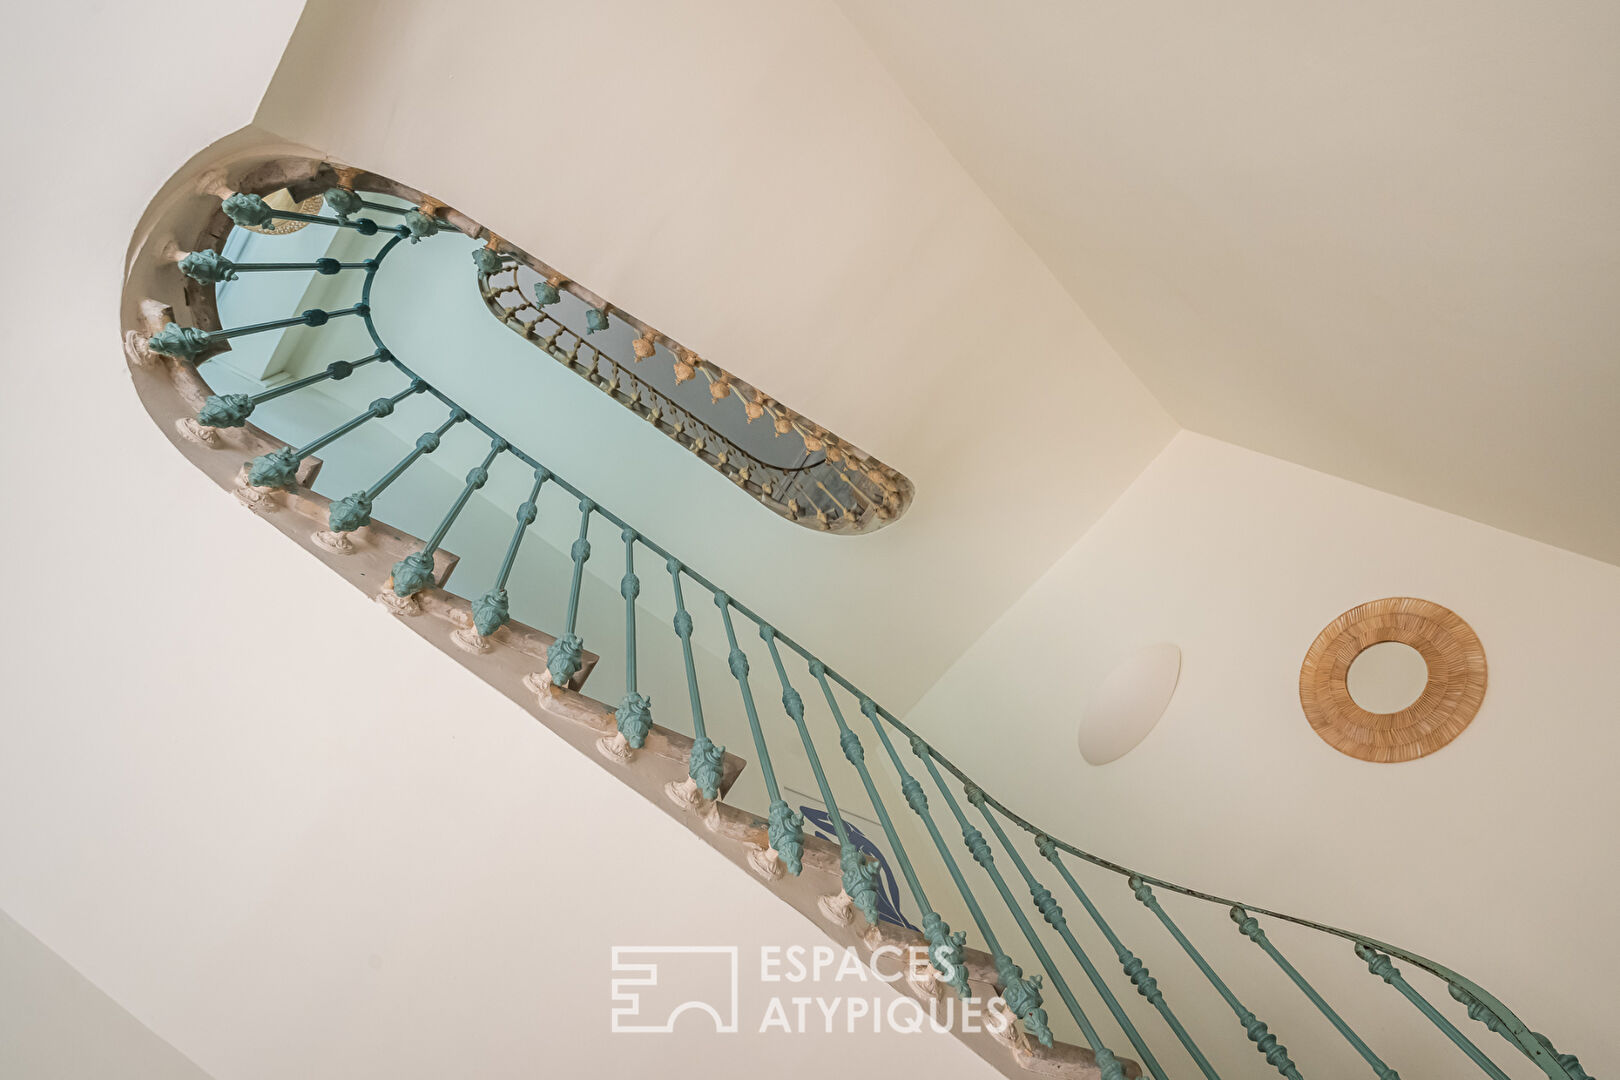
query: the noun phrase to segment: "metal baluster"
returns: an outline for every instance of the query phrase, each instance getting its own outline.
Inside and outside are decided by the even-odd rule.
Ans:
[[[669,795],[678,805],[692,806],[696,796],[711,800],[718,798],[722,779],[725,748],[714,744],[706,733],[691,642],[693,622],[685,607],[681,583],[683,566],[671,556],[665,563],[672,578],[676,611],[672,624],[682,646],[694,732],[694,740],[689,756],[687,781],[678,784],[673,782],[665,787]]]
[[[627,760],[630,751],[641,748],[652,725],[650,698],[638,693],[635,602],[640,590],[639,580],[634,571],[634,545],[638,534],[626,527],[621,533],[625,552],[625,572],[621,580],[620,591],[625,603],[626,650],[625,671],[626,684],[624,696],[615,714],[618,734],[599,743],[604,752],[616,760]]]
[[[1005,1003],[1023,1023],[1026,1031],[1044,1046],[1051,1046],[1053,1041],[1040,991],[1042,977],[1038,974],[1025,976],[1022,969],[999,944],[982,911],[957,869],[959,884],[991,951]],[[1029,929],[993,863],[992,855],[982,835],[967,819],[934,765],[929,747],[919,736],[913,735],[910,741],[912,752],[922,761],[961,829],[964,843],[974,859],[989,875],[1028,935]],[[1084,1031],[1089,1030],[1089,1023],[1069,994],[1066,985],[1061,990]],[[1112,1059],[1105,1049],[1098,1052],[1098,1061],[1106,1080],[1121,1080],[1107,1069]],[[1047,967],[1059,984],[1062,980],[1049,962]],[[1091,1039],[1095,1049],[1101,1045],[1097,1039]],[[950,866],[956,870],[955,859],[950,859]]]
[[[495,436],[482,463],[467,474],[464,488],[424,547],[396,562],[392,568],[393,594],[400,599],[408,598],[434,583],[434,554],[456,519],[475,491],[487,483],[489,466],[498,455],[510,446],[504,439]]]
[[[1366,1061],[1381,1080],[1399,1080],[1399,1074],[1383,1062],[1277,949],[1256,919],[1241,907],[1233,906],[1228,913],[1241,933],[1265,951],[1271,958]]]
[[[1521,1044],[1512,1029],[1492,1008],[1450,977],[1445,976],[1451,998],[1466,1006],[1468,1017],[1484,1024],[1490,1031],[1501,1034],[1509,1043],[1532,1060],[1551,1076],[1559,1076],[1568,1080],[1592,1080],[1580,1065],[1577,1055],[1559,1053],[1546,1036],[1536,1032],[1527,1033],[1543,1051],[1539,1056],[1534,1049]],[[1555,1065],[1562,1070],[1561,1074],[1553,1072],[1549,1065]]]
[[[294,483],[297,471],[303,459],[370,420],[390,415],[399,402],[426,389],[426,385],[419,380],[413,380],[411,386],[391,397],[375,399],[365,411],[336,428],[299,448],[284,447],[259,456],[249,463],[247,481],[251,486],[267,488],[288,488]]]
[[[308,309],[299,315],[267,322],[213,331],[205,331],[192,327],[184,327],[172,322],[167,323],[162,331],[147,340],[147,348],[154,352],[181,359],[191,359],[217,341],[298,325],[317,327],[324,325],[331,319],[349,315],[368,315],[369,307],[361,302],[348,308],[336,310]]]
[[[552,476],[547,469],[539,468],[534,471],[534,483],[527,498],[517,509],[515,516],[517,523],[494,584],[486,593],[470,602],[474,629],[480,638],[487,638],[510,620],[509,596],[505,586],[514,565],[519,548],[528,528],[537,519],[537,501],[544,483]]]
[[[258,405],[326,380],[342,381],[359,368],[390,355],[384,350],[379,350],[356,361],[334,361],[323,371],[263,392],[251,395],[236,393],[209,396],[196,416],[196,422],[203,427],[223,428],[243,426]]]
[[[769,848],[757,857],[750,855],[750,862],[756,871],[768,879],[779,877],[783,868],[792,875],[798,875],[802,868],[802,815],[792,810],[781,797],[760,724],[748,679],[749,669],[748,659],[738,645],[730,613],[730,598],[725,592],[717,591],[713,600],[721,613],[729,645],[728,666],[738,683],[770,802],[768,817]]]
[[[1082,967],[1089,980],[1132,1045],[1148,1072],[1158,1080],[1166,1080],[1165,1074],[1151,1051],[1068,926],[1060,905],[1049,890],[1034,877],[1025,861],[1010,841],[1000,822],[994,816],[981,789],[976,786],[969,786],[967,800],[978,808],[1025,881],[1035,905],[1049,925],[1058,932]],[[1038,948],[1036,953],[1049,970],[1054,970],[1054,981],[1062,992],[1064,988],[1043,949]],[[1094,1052],[1101,1054],[1097,1046],[1092,1045]],[[1024,925],[1023,917],[1019,915],[1020,924]]]
[[[236,280],[239,273],[297,271],[313,272],[325,276],[331,276],[348,269],[372,270],[375,266],[375,260],[347,263],[325,256],[312,262],[233,262],[214,250],[203,250],[189,253],[177,264],[182,273],[199,283],[210,284]]]
[[[575,631],[585,562],[590,557],[591,547],[587,537],[591,516],[596,504],[588,498],[581,498],[578,505],[581,513],[578,537],[571,546],[570,553],[573,563],[573,570],[564,631],[547,650],[547,663],[553,686],[566,687],[582,664],[583,654],[583,641]]]
[[[809,663],[810,674],[818,681],[839,729],[841,750],[860,777],[882,828],[923,917],[925,938],[938,946],[950,946],[957,950],[955,964],[960,964],[960,940],[953,943],[949,928],[930,904],[915,869],[905,851],[896,829],[865,763],[864,749],[858,737],[848,726],[828,681],[825,666],[820,660],[814,660]],[[943,971],[942,966],[936,965],[943,975],[956,973]],[[932,934],[926,929],[931,926],[936,927]]]
[[[921,785],[906,769],[878,716],[877,706],[869,697],[861,700],[861,711],[868,717],[901,781],[901,790],[909,806],[922,821],[993,956],[1001,955],[999,945],[929,810],[927,797]],[[923,931],[931,946],[930,957],[943,978],[965,998],[970,996],[963,950],[966,936],[965,931],[951,932],[941,918],[933,926],[925,919]]]
[[[824,896],[820,903],[821,910],[836,922],[847,924],[853,917],[846,911],[850,902],[859,909],[870,924],[877,925],[877,865],[852,844],[804,720],[804,704],[801,696],[791,685],[777,646],[775,628],[761,625],[760,634],[766,643],[781,684],[783,706],[797,728],[820,793],[825,804],[839,844],[842,894],[831,901]]]
[[[448,419],[433,431],[425,433],[418,438],[413,449],[372,486],[334,501],[329,508],[328,528],[333,534],[340,534],[352,531],[370,523],[374,500],[420,457],[431,453],[439,447],[442,437],[451,427],[467,418],[467,414],[458,407],[453,409]]]
[[[1127,949],[1065,865],[1058,858],[1056,841],[1043,833],[1036,836],[1036,848],[1056,867],[1068,886],[1080,901],[1116,953],[1124,971],[1140,994],[1157,1009],[1208,1080],[1220,1080],[1218,1075],[1174,1014],[1145,965]]]
[[[1042,1046],[1051,1046],[1051,1028],[1047,1026],[1047,1013],[1040,996],[1041,975],[1024,976],[1024,971],[1002,947],[983,912],[953,859],[941,848],[956,876],[957,884],[987,944],[1001,982],[1001,996],[1016,1017],[1024,1023],[1024,1030],[1035,1036]],[[922,737],[911,735],[910,746],[940,792],[962,832],[962,842],[1001,893],[1001,898],[1011,905],[1011,895],[996,868],[983,834],[970,823],[943,780]],[[1120,1080],[1103,1066],[1105,1080]],[[1087,1025],[1084,1015],[1075,1012],[1083,1031]],[[1048,962],[1047,970],[1061,980]],[[1077,1001],[1070,1009],[1080,1010]],[[1062,991],[1068,997],[1068,987]]]
[[[236,225],[248,228],[262,228],[275,220],[286,220],[325,225],[331,227],[352,229],[365,236],[374,235],[381,231],[406,236],[411,232],[404,226],[380,226],[369,218],[363,218],[352,221],[338,217],[330,218],[293,211],[273,210],[258,194],[236,193],[222,200],[222,210]]]
[[[1302,1080],[1297,1068],[1287,1055],[1287,1050],[1257,1017],[1245,1007],[1213,970],[1160,905],[1150,886],[1139,876],[1132,875],[1128,881],[1135,897],[1154,913],[1232,1009],[1256,1048],[1279,1073],[1290,1080]]]
[[[1487,1074],[1495,1080],[1508,1080],[1507,1075],[1498,1067],[1469,1039],[1408,983],[1389,957],[1364,942],[1357,942],[1354,947],[1357,956],[1367,963],[1369,971],[1396,989],[1404,996]]]

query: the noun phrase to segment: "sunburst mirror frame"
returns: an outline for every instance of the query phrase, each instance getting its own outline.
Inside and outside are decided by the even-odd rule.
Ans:
[[[1434,752],[1455,739],[1471,722],[1482,703],[1487,684],[1487,664],[1482,644],[1472,629],[1460,616],[1440,605],[1411,597],[1394,597],[1367,602],[1345,612],[1326,626],[1310,647],[1302,666],[1299,687],[1301,704],[1314,731],[1331,746],[1349,756],[1376,764],[1410,761]],[[1428,666],[1428,681],[1421,695],[1410,706],[1393,713],[1372,713],[1360,707],[1351,696],[1346,682],[1351,664],[1366,648],[1382,642],[1398,642],[1416,649]]]

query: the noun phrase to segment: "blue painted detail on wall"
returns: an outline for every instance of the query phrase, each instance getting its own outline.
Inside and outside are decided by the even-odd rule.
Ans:
[[[864,855],[876,861],[878,873],[878,895],[877,912],[880,921],[912,930],[920,929],[908,920],[902,909],[899,883],[884,851],[854,823],[846,812],[844,816],[845,829],[852,844]],[[838,842],[829,814],[825,809],[810,805],[801,805],[800,812],[817,837],[834,843]]]

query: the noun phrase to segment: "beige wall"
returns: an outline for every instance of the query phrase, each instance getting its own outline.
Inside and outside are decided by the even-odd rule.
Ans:
[[[1470,976],[1592,1069],[1620,1052],[1605,1011],[1620,944],[1612,917],[1615,866],[1609,824],[1620,818],[1620,793],[1608,775],[1620,749],[1611,673],[1620,642],[1620,569],[1196,434],[1180,434],[1093,530],[992,627],[911,713],[942,751],[999,786],[1009,805],[1079,846],[1169,880],[1363,932],[1412,948]],[[1337,614],[1363,601],[1404,594],[1450,606],[1477,630],[1489,658],[1489,689],[1478,717],[1456,741],[1429,757],[1399,765],[1369,765],[1337,753],[1311,731],[1298,703],[1298,668],[1315,635]],[[1086,765],[1075,746],[1080,712],[1109,669],[1134,648],[1166,639],[1184,650],[1179,687],[1160,725],[1126,757],[1100,768]],[[1382,1014],[1378,999],[1395,999],[1338,941],[1326,949],[1283,928],[1274,934],[1338,991],[1349,1016],[1369,1021],[1403,1075],[1461,1075],[1462,1060],[1419,1039],[1415,1013]],[[1217,909],[1198,922],[1199,940],[1255,989],[1251,1002],[1302,1060],[1343,1045]],[[1123,885],[1098,874],[1097,893],[1140,935],[1134,942],[1175,1003],[1209,997],[1190,967],[1177,978],[1173,942],[1144,921]],[[1205,1002],[1213,1033],[1231,1021],[1216,1002]],[[1004,666],[1018,673],[1004,683],[981,675]]]

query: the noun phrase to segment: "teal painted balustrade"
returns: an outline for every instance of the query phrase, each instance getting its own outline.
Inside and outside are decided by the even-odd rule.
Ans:
[[[617,530],[623,556],[624,690],[616,711],[618,734],[630,749],[642,748],[653,726],[652,702],[638,679],[638,612],[643,603],[636,549],[662,562],[671,582],[671,623],[680,647],[693,738],[685,797],[696,802],[720,797],[724,751],[710,739],[700,688],[686,588],[705,591],[716,607],[723,638],[712,641],[734,680],[767,796],[765,868],[797,876],[805,869],[805,819],[784,797],[770,747],[801,747],[838,851],[842,893],[830,910],[855,911],[872,926],[881,921],[879,866],[860,846],[814,738],[818,729],[836,737],[851,783],[864,793],[903,885],[917,910],[937,981],[969,995],[968,933],[952,930],[928,886],[942,881],[991,958],[998,992],[1035,1044],[1053,1043],[1043,986],[1055,991],[1106,1079],[1123,1078],[1126,1044],[1144,1074],[1159,1080],[1193,1075],[1219,1080],[1212,1047],[1247,1076],[1262,1066],[1290,1080],[1327,1075],[1309,1063],[1321,1054],[1291,1031],[1300,1062],[1248,1002],[1255,992],[1299,994],[1321,1020],[1309,1033],[1333,1039],[1378,1080],[1399,1080],[1400,1074],[1374,1047],[1392,1042],[1387,1031],[1358,1031],[1349,1017],[1354,1005],[1332,1002],[1271,937],[1267,924],[1344,941],[1345,962],[1354,958],[1413,1006],[1413,1022],[1431,1027],[1455,1047],[1458,1060],[1497,1080],[1509,1074],[1397,968],[1396,959],[1436,980],[1465,1015],[1503,1039],[1510,1050],[1554,1080],[1589,1080],[1584,1069],[1482,988],[1441,964],[1369,936],[1178,885],[1094,855],[1025,820],[823,660],[502,435],[412,369],[384,343],[370,313],[370,296],[378,269],[401,242],[427,240],[451,226],[435,214],[392,207],[338,187],[325,193],[330,217],[274,211],[250,193],[226,198],[222,211],[240,226],[288,219],[388,238],[374,255],[360,262],[230,263],[211,251],[188,254],[179,269],[204,286],[255,271],[365,274],[354,305],[225,330],[167,325],[148,347],[183,363],[200,362],[233,336],[298,325],[317,328],[342,315],[361,318],[376,349],[370,354],[262,393],[211,395],[195,419],[204,427],[241,427],[259,405],[378,364],[394,370],[403,388],[303,446],[274,450],[251,463],[249,481],[268,488],[294,485],[303,458],[365,424],[385,419],[406,397],[425,393],[442,404],[447,416],[372,485],[332,502],[329,523],[334,534],[366,527],[376,499],[460,423],[472,426],[489,442],[424,547],[393,566],[392,590],[401,598],[435,587],[433,554],[499,459],[510,456],[529,470],[531,482],[489,589],[471,601],[474,631],[488,639],[510,620],[515,559],[550,487],[564,493],[578,512],[565,607],[546,661],[552,683],[566,686],[582,668],[581,600],[593,518]],[[1165,903],[1226,909],[1256,959],[1242,971],[1243,998]],[[1096,899],[1102,892],[1082,884],[1071,865],[1076,862],[1142,904],[1164,936],[1126,944]],[[760,713],[737,622],[752,623],[769,655],[785,719]],[[1036,869],[1048,864],[1118,961],[1102,971]],[[908,767],[897,746],[908,745],[990,888],[975,885],[942,831],[922,782]],[[1142,958],[1143,950],[1181,954],[1200,975],[1175,988],[1176,1007]],[[892,773],[873,766],[844,712],[849,701],[866,717]],[[896,795],[911,810],[927,844],[910,850],[891,811]],[[503,256],[488,247],[474,252],[475,269],[485,276],[503,267]],[[386,227],[353,216],[363,209],[403,214],[403,224]],[[794,682],[806,676],[818,691],[808,703]],[[1027,975],[1009,946],[1040,967]],[[1215,1011],[1232,1013],[1238,1024],[1209,1022]],[[593,310],[592,329],[607,325],[608,312]],[[1252,1053],[1240,1060],[1231,1051],[1247,1041]],[[1001,940],[1009,918],[1019,941]]]

